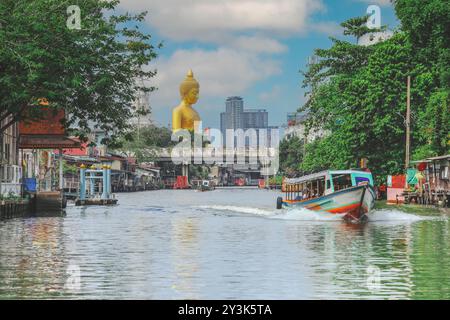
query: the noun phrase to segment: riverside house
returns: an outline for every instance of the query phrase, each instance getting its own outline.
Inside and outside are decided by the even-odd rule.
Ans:
[[[10,126],[2,133],[0,133],[0,197],[19,196],[21,193],[21,167],[19,164],[18,139],[19,134],[18,129],[18,122]],[[0,122],[0,128],[11,121],[10,116]]]

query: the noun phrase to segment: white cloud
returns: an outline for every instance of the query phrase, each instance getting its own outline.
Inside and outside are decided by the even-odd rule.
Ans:
[[[120,6],[124,9],[132,11],[149,11],[147,22],[158,30],[165,37],[176,40],[216,41],[221,39],[224,34],[236,33],[248,31],[254,31],[287,34],[298,34],[304,32],[308,26],[309,17],[315,12],[325,10],[321,0],[229,0],[225,1],[215,0],[121,0]]]
[[[260,102],[261,101],[265,103],[271,102],[278,98],[280,96],[282,89],[281,91],[281,86],[277,85],[274,85],[270,91],[264,92],[259,95]]]
[[[310,30],[314,32],[323,33],[329,36],[333,36],[342,35],[343,33],[343,28],[338,23],[334,22],[318,22],[311,25]]]
[[[181,49],[176,51],[168,58],[162,57],[155,61],[158,70],[158,74],[154,79],[152,84],[157,86],[159,89],[151,95],[152,103],[152,107],[157,110],[167,108],[167,110],[177,105],[180,101],[179,92],[179,85],[184,78],[189,68],[193,69],[195,78],[200,82],[200,95],[199,106],[202,106],[202,102],[212,97],[226,97],[234,94],[238,95],[243,93],[256,82],[263,80],[269,77],[280,73],[281,69],[278,62],[270,59],[262,58],[256,55],[239,51],[235,49],[221,47],[215,50],[211,50],[195,49],[191,50]]]
[[[160,56],[150,67],[158,69],[158,76],[152,80],[152,84],[160,89],[151,95],[151,106],[163,123],[170,119],[170,110],[180,102],[178,85],[184,78],[188,69],[192,68],[197,79],[200,83],[200,99],[196,108],[203,114],[213,114],[210,109],[216,109],[215,114],[224,107],[216,102],[230,95],[245,95],[246,91],[259,82],[282,72],[278,55],[288,51],[287,46],[282,43],[283,39],[304,35],[310,32],[329,32],[334,35],[336,28],[328,24],[311,24],[311,15],[325,10],[322,0],[121,0],[120,9],[133,12],[148,11],[146,23],[158,32],[163,39],[179,45],[204,43],[213,45],[213,49],[195,48],[184,48],[176,50],[169,56]],[[260,96],[261,101],[268,101],[281,90],[274,88],[270,93]]]
[[[364,2],[368,4],[369,5],[371,5],[388,6],[392,5],[392,1],[390,0],[358,0],[356,1],[363,2]]]
[[[261,53],[266,53],[273,54],[282,53],[287,51],[287,47],[278,41],[274,39],[269,38],[260,36],[239,36],[229,41],[231,46],[239,50],[242,50],[250,52]]]

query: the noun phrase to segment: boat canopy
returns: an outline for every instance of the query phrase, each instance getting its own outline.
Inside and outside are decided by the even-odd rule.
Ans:
[[[296,178],[286,179],[284,180],[285,184],[291,185],[295,184],[299,184],[304,182],[316,180],[324,178],[328,175],[328,171],[327,170],[325,171],[319,172]]]
[[[306,182],[318,180],[327,179],[331,176],[335,177],[337,175],[351,175],[353,179],[359,176],[364,177],[368,177],[368,180],[372,186],[373,185],[373,181],[371,173],[366,171],[358,170],[327,170],[311,174],[296,178],[286,178],[283,182],[287,185],[293,185],[300,184]],[[354,185],[358,184],[356,182]]]

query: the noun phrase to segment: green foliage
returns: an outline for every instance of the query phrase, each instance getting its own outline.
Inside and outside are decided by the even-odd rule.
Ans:
[[[438,0],[395,0],[395,7],[396,13],[402,24],[402,28],[409,38],[411,43],[414,47],[417,58],[424,64],[436,75],[436,79],[439,87],[443,88],[450,89],[450,22],[450,6],[448,1]]]
[[[209,168],[207,166],[197,165],[190,165],[189,168],[189,174],[192,179],[200,179],[204,180],[207,179],[210,172]]]
[[[450,112],[449,108],[450,94],[447,90],[441,90],[431,94],[430,98],[424,110],[419,114],[418,121],[418,127],[422,146],[415,151],[414,158],[418,160],[428,157],[450,153]]]
[[[105,131],[112,137],[128,128],[127,121],[132,113],[132,108],[136,95],[140,90],[151,91],[155,88],[139,86],[137,79],[149,79],[155,75],[155,70],[143,71],[142,67],[156,57],[155,48],[150,42],[151,36],[140,31],[138,25],[145,18],[145,13],[134,15],[116,15],[114,9],[118,6],[119,0],[106,1],[100,0],[1,0],[0,5],[0,108],[0,119],[11,114],[15,120],[25,119],[30,116],[24,110],[37,104],[37,98],[47,98],[53,108],[66,110],[68,116],[65,126],[75,125],[81,129],[77,134],[82,135],[93,124]],[[71,5],[78,5],[81,10],[81,30],[69,29],[66,24],[68,17],[66,10]]]
[[[270,177],[269,180],[269,185],[275,186],[279,186],[282,185],[283,180],[283,176],[281,176],[277,175],[277,176]]]
[[[162,127],[158,127],[154,125],[144,126],[146,127],[137,128],[119,137],[110,147],[115,150],[124,152],[132,155],[136,157],[139,163],[144,162],[149,162],[154,161],[156,155],[159,149],[173,146],[175,144],[171,140],[171,132],[168,128]]]
[[[299,164],[302,160],[303,156],[304,148],[303,140],[296,136],[290,137],[292,138],[281,140],[279,148],[279,154],[280,168],[283,173],[289,176],[295,176],[300,172],[299,168]]]
[[[21,201],[22,200],[21,196],[16,194],[12,192],[7,193],[9,194],[3,195],[5,194],[0,194],[0,201],[17,202]]]
[[[368,164],[379,180],[383,180],[387,175],[402,172],[404,164],[406,99],[406,80],[409,75],[412,79],[411,98],[412,153],[414,158],[426,157],[449,152],[449,136],[450,121],[448,84],[442,81],[448,71],[449,55],[448,39],[442,31],[448,30],[449,6],[442,5],[436,1],[425,1],[425,12],[422,12],[421,1],[404,1],[400,0],[395,2],[397,13],[403,24],[403,29],[388,40],[369,46],[359,46],[349,42],[332,39],[332,48],[315,50],[320,62],[310,66],[304,74],[304,86],[311,89],[310,98],[301,111],[309,111],[308,128],[317,127],[330,131],[329,135],[306,145],[306,153],[299,170],[308,172],[326,169],[344,169],[357,166],[360,158],[368,158]],[[344,34],[358,36],[367,31],[363,25],[366,17],[351,19],[343,23]],[[425,36],[417,36],[423,28]],[[434,20],[430,13],[435,13],[438,19]],[[418,14],[417,21],[413,14]]]
[[[63,162],[63,171],[66,175],[68,173],[74,175],[78,174],[79,170],[79,168],[74,164],[72,165],[65,162]]]

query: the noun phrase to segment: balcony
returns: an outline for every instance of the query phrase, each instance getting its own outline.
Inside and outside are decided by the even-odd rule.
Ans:
[[[21,184],[22,170],[20,166],[14,165],[0,165],[0,196],[8,196],[12,194],[15,195],[21,195]]]

